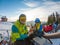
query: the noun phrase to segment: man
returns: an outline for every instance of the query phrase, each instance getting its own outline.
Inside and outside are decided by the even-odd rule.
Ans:
[[[34,30],[36,31],[35,35],[39,37],[43,36],[43,34],[44,34],[42,29],[42,25],[39,18],[37,18],[35,19],[35,23]]]
[[[26,16],[23,14],[22,13],[19,17],[19,20],[16,21],[12,27],[12,34],[11,38],[13,43],[15,44],[13,45],[30,45],[29,42],[30,41],[27,41],[28,36],[33,32],[29,33],[28,32],[26,25],[25,26],[26,20]]]
[[[44,36],[43,27],[39,18],[36,18],[35,23],[35,27],[37,31],[35,35],[41,38],[42,37]],[[51,44],[52,44],[51,40],[49,39],[48,39]]]

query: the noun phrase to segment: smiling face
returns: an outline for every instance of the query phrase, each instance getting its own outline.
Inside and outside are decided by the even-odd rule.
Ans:
[[[19,19],[22,24],[25,24],[26,22],[26,17],[24,15],[23,17],[19,17],[21,18]]]

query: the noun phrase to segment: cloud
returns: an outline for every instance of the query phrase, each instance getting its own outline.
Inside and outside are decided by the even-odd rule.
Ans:
[[[58,2],[46,1],[48,2],[42,3],[45,5],[41,6],[40,6],[34,9],[28,11],[22,12],[25,13],[27,16],[28,21],[29,20],[33,20],[37,17],[41,19],[41,21],[47,21],[48,16],[52,14],[52,13],[58,11],[56,12],[60,12],[60,3]]]
[[[38,17],[38,19],[39,17],[41,21],[47,21],[48,16],[52,14],[52,13],[57,11],[58,12],[60,13],[60,2],[47,1],[43,2],[45,3],[41,3],[44,5],[36,7],[36,6],[40,4],[36,3],[24,3],[28,6],[30,7],[28,8],[26,8],[18,9],[17,12],[19,15],[22,13],[26,15],[27,17],[27,21],[36,20],[34,19]],[[10,20],[14,20],[18,19],[18,16],[14,16],[16,17],[11,17],[11,19]],[[37,8],[32,8],[35,7]],[[13,19],[13,18],[14,18],[15,19]]]
[[[24,2],[23,3],[27,6],[33,8],[34,7],[38,7],[40,5],[41,1],[39,0],[24,0]]]
[[[35,20],[35,18],[40,18],[43,21],[43,19],[45,19],[47,17],[47,14],[48,12],[46,12],[46,10],[44,8],[38,7],[39,8],[32,9],[28,11],[23,12],[24,14],[26,14],[27,17],[27,21]],[[43,13],[43,12],[45,12]],[[42,18],[44,18],[42,19]]]
[[[56,12],[54,11],[60,12],[60,2],[56,2],[48,1],[44,3],[43,2],[44,6],[43,7],[48,10],[50,11],[48,12]]]
[[[11,22],[18,20],[19,16],[13,16],[9,18],[8,17],[8,21],[12,21]]]
[[[36,1],[32,0],[25,0],[23,3],[29,7],[32,7],[30,8],[34,7],[45,6],[49,6],[58,4],[59,6],[60,2],[60,1],[56,0],[58,1],[54,0],[56,1],[52,0],[34,0]]]
[[[46,6],[58,5],[60,4],[60,2],[56,2],[50,1],[46,1],[42,4]]]
[[[38,5],[38,3],[32,2],[27,2],[24,4],[30,7],[37,7]]]
[[[20,8],[15,12],[18,13],[22,13],[29,10],[34,9],[32,8]]]

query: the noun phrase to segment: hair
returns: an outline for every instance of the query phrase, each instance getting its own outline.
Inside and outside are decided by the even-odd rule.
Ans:
[[[21,14],[19,17],[19,18],[22,17],[26,17],[26,15],[25,14]]]

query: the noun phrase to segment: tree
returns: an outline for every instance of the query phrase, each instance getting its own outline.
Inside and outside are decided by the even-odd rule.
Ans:
[[[51,24],[52,24],[56,21],[55,16],[55,14],[53,12],[52,15],[51,14],[48,18],[48,25]]]
[[[57,11],[56,13],[56,20],[60,25],[60,13],[59,15]]]

